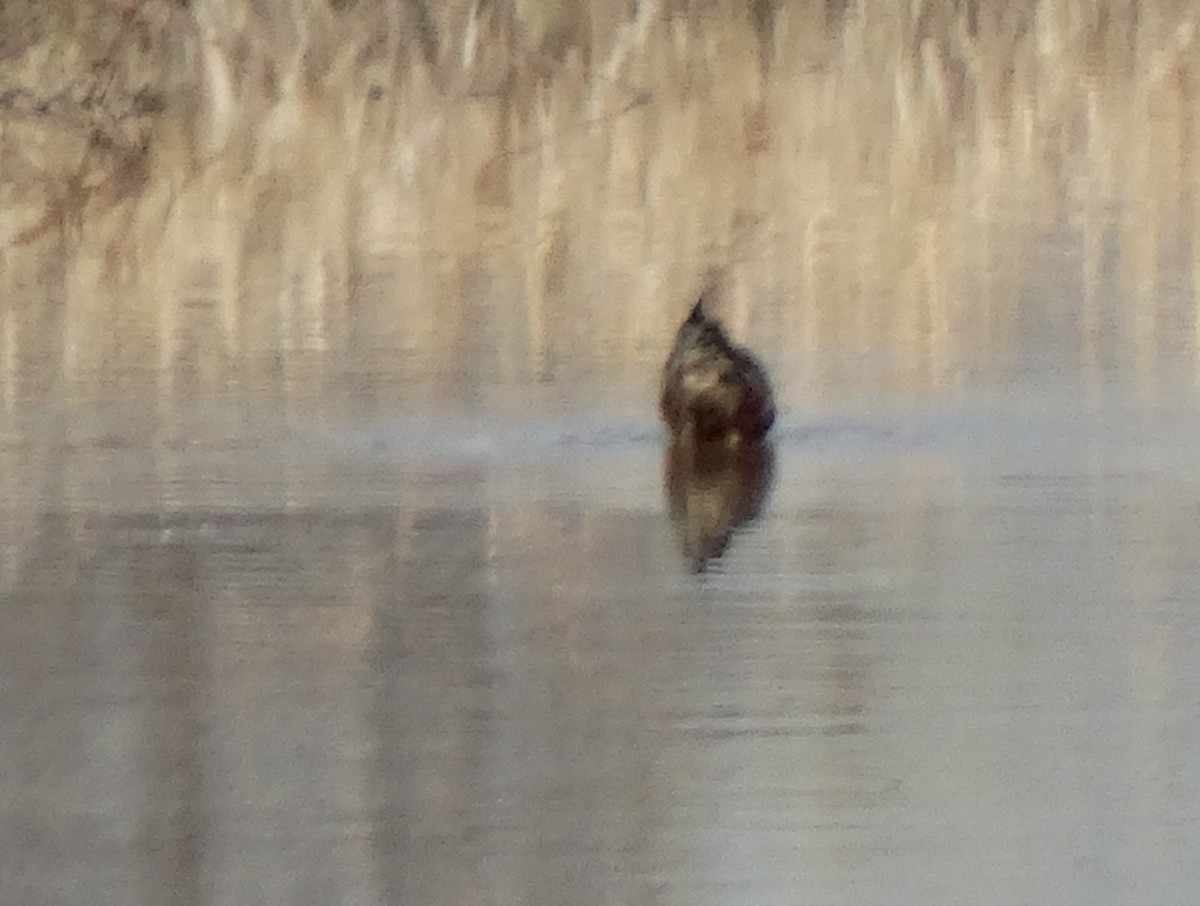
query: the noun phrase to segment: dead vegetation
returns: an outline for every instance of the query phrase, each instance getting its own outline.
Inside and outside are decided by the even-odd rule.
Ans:
[[[727,316],[736,335],[761,318],[800,351],[836,340],[867,349],[882,341],[921,380],[943,380],[976,345],[1003,344],[1011,327],[992,274],[1016,283],[1038,253],[1037,230],[1052,230],[1073,197],[1086,196],[1089,237],[1116,206],[1128,212],[1125,267],[1152,278],[1164,248],[1155,237],[1175,235],[1192,218],[1197,12],[1186,2],[907,0],[882,5],[830,0],[643,0],[615,3],[551,0],[263,0],[4,3],[0,11],[0,244],[16,249],[79,236],[107,259],[142,262],[103,272],[154,287],[113,286],[109,291],[159,327],[145,356],[166,365],[184,348],[216,358],[195,373],[216,374],[250,350],[375,348],[367,357],[405,351],[404,367],[421,367],[422,355],[456,356],[482,319],[474,301],[485,273],[494,288],[496,369],[508,375],[586,363],[591,335],[620,337],[610,361],[635,364],[679,319],[673,303],[709,264],[725,265],[734,274]],[[159,258],[204,274],[203,306],[183,282],[163,287]],[[619,299],[563,318],[570,300]],[[963,269],[981,250],[991,263],[983,276]],[[1016,208],[1023,228],[1005,232]]]

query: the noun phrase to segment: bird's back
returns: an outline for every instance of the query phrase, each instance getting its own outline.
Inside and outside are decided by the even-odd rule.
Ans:
[[[703,297],[694,307],[677,334],[674,346],[663,371],[660,404],[663,418],[677,438],[689,433],[696,441],[720,441],[734,442],[759,439],[768,431],[775,418],[773,395],[765,370],[752,353],[731,343],[719,322],[704,312]]]

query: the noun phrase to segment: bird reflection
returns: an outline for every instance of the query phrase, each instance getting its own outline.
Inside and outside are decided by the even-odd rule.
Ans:
[[[718,293],[719,274],[710,274],[706,287],[680,327],[663,370],[660,391],[660,412],[672,435],[665,466],[665,483],[671,516],[686,555],[696,573],[704,570],[710,560],[722,556],[735,530],[758,515],[771,482],[774,452],[764,439],[775,419],[773,392],[764,367],[750,351],[734,344],[708,308],[711,298]]]
[[[671,518],[684,554],[694,572],[703,572],[710,562],[724,554],[735,531],[757,518],[767,498],[774,472],[774,450],[765,442],[746,443],[733,448],[721,443],[701,444],[676,439],[667,449],[664,482]]]

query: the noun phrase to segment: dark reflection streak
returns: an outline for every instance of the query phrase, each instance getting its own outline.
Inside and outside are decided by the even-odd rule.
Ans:
[[[388,679],[391,665],[396,657],[403,652],[403,602],[399,593],[402,570],[400,559],[401,534],[392,522],[392,531],[384,540],[388,551],[380,579],[382,593],[376,605],[371,636],[375,643],[366,654],[368,672],[374,679],[375,695],[368,705],[369,745],[373,752],[369,768],[375,771],[366,778],[367,802],[391,803],[401,780],[404,764],[397,762],[391,740],[395,728],[393,716],[389,712],[395,690]],[[403,891],[403,876],[396,873],[401,861],[397,854],[404,852],[403,815],[382,804],[373,807],[368,818],[371,827],[372,867],[376,874],[375,887],[380,903],[399,902]]]
[[[392,903],[472,902],[482,898],[475,852],[479,827],[471,804],[483,801],[483,753],[487,750],[477,716],[485,711],[488,686],[483,666],[489,663],[482,590],[479,586],[486,571],[485,561],[487,522],[478,511],[437,509],[414,514],[412,534],[397,543],[398,557],[390,565],[395,598],[385,601],[375,636],[372,671],[379,681],[372,713],[375,770],[371,783],[376,808],[372,822],[381,901]]]
[[[731,449],[719,443],[707,444],[673,442],[667,450],[664,471],[664,485],[668,500],[670,514],[684,555],[695,572],[703,572],[711,560],[718,558],[725,552],[735,531],[757,518],[766,500],[773,481],[774,467],[774,449],[769,443],[754,443]]]
[[[172,678],[146,710],[157,729],[148,733],[149,801],[159,805],[150,810],[141,835],[140,848],[149,858],[142,864],[149,873],[144,890],[153,891],[169,885],[171,902],[184,906],[205,902],[202,873],[206,841],[209,837],[202,752],[204,696],[209,686],[206,645],[199,621],[207,611],[201,593],[202,554],[191,544],[174,544],[155,552],[142,550],[136,558],[149,564],[135,571],[131,608],[136,619],[153,627],[151,643],[145,646],[145,676]]]
[[[0,639],[0,712],[5,730],[0,743],[1,760],[17,779],[14,796],[6,802],[7,823],[14,831],[0,850],[0,876],[6,879],[5,888],[20,895],[27,875],[36,878],[39,868],[46,862],[44,841],[51,836],[52,821],[43,813],[43,776],[58,773],[58,752],[79,750],[81,742],[69,720],[55,721],[53,715],[69,711],[52,680],[62,664],[86,663],[87,649],[85,634],[73,619],[83,595],[86,562],[77,542],[75,521],[62,511],[64,469],[61,455],[45,457],[46,476],[42,488],[47,507],[40,515],[12,593],[0,598],[0,616],[20,614],[16,626],[7,623]]]

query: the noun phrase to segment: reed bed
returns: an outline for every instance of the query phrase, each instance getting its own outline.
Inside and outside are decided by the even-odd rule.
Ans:
[[[1150,371],[1181,320],[1193,359],[1200,340],[1196,300],[1195,9],[1178,2],[811,2],[646,0],[629,5],[537,0],[195,2],[33,4],[0,53],[0,284],[8,301],[0,319],[0,374],[11,402],[53,387],[147,380],[166,400],[207,387],[281,380],[284,387],[322,388],[335,375],[397,374],[408,386],[521,385],[538,376],[594,377],[639,385],[707,267],[726,272],[726,316],[738,334],[760,336],[786,387],[808,395],[861,380],[861,361],[883,360],[881,379],[924,387],[954,384],[1013,355],[1030,295],[1062,290],[1080,342],[1073,354],[1095,369],[1120,358]],[[1186,310],[1163,311],[1161,283],[1186,278]]]

